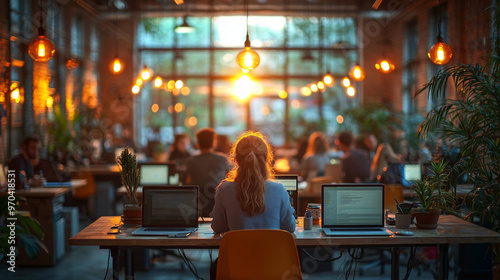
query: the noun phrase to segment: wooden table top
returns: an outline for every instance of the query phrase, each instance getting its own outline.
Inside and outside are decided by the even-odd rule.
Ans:
[[[313,230],[304,230],[301,224],[302,219],[299,218],[299,225],[294,233],[296,244],[300,246],[317,246],[317,245],[338,247],[343,246],[371,246],[426,245],[461,243],[500,243],[500,233],[472,224],[454,216],[447,215],[440,217],[438,229],[430,230],[421,230],[412,225],[409,229],[414,232],[415,236],[399,236],[395,235],[389,236],[351,237],[326,237],[319,226],[314,226]],[[198,231],[186,238],[172,238],[161,236],[132,236],[131,233],[136,227],[123,230],[120,234],[107,234],[111,226],[120,224],[120,216],[103,216],[70,239],[70,245],[102,246],[145,247],[177,247],[208,248],[220,246],[220,234],[215,234],[210,227],[210,223],[201,224]],[[388,226],[389,231],[396,230],[394,226]]]
[[[110,164],[108,165],[90,165],[84,166],[84,165],[69,169],[67,171],[71,173],[86,172],[92,173],[94,175],[106,175],[119,174],[119,169],[118,165],[114,164]]]

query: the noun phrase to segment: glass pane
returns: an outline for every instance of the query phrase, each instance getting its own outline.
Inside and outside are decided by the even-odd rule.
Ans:
[[[288,18],[288,46],[295,47],[317,47],[319,43],[319,37],[318,39],[319,29],[319,22],[318,18],[314,17],[305,17],[301,18]]]
[[[185,105],[185,110],[181,113],[181,117],[179,123],[185,127],[186,131],[189,131],[193,137],[198,129],[209,126],[209,117],[208,98],[209,96],[208,79],[187,79],[185,82],[185,87],[181,90],[181,94],[178,95],[178,101]]]
[[[278,47],[283,46],[284,42],[284,32],[286,24],[286,17],[270,17],[249,17],[249,34],[251,42],[251,47]]]
[[[324,68],[322,72],[330,71],[331,74],[336,75],[342,76],[347,75],[350,69],[358,60],[358,55],[357,51],[351,50],[352,51],[342,50],[338,50],[334,51],[324,52]]]
[[[242,73],[241,69],[236,62],[236,57],[239,51],[229,50],[225,51],[214,51],[214,75],[237,75]]]
[[[309,51],[311,52],[303,51],[288,51],[288,70],[290,75],[302,74],[311,75],[320,75],[320,70],[318,66],[318,60],[320,55],[319,51]],[[307,57],[312,56],[312,59]]]
[[[210,18],[206,17],[188,17],[187,22],[190,26],[194,27],[194,31],[190,33],[175,33],[177,37],[177,46],[182,47],[210,47]],[[177,26],[183,24],[183,18],[177,18],[175,21]]]
[[[177,51],[176,68],[176,73],[181,75],[196,74],[207,74],[209,71],[209,51]]]
[[[282,51],[261,50],[257,50],[261,60],[259,66],[251,72],[255,72],[256,75],[266,74],[277,75],[284,73],[284,68],[286,56],[286,52]],[[236,62],[235,63],[237,66]]]
[[[173,47],[174,43],[174,34],[175,22],[174,18],[142,18],[138,28],[138,43],[139,47]]]
[[[250,108],[251,112],[251,121],[252,125],[251,129],[260,131],[268,137],[271,143],[276,146],[280,146],[284,144],[285,139],[284,134],[284,123],[285,101],[281,99],[275,99],[256,97],[251,100],[251,104]]]
[[[212,19],[213,27],[213,34],[214,46],[219,47],[239,47],[243,48],[245,40],[246,32],[246,17],[240,16],[226,16],[224,17],[215,17]],[[254,34],[253,30],[250,30],[250,39],[252,39]],[[250,24],[250,18],[249,21]]]
[[[256,78],[255,79],[255,86],[253,90],[253,96],[257,97],[262,96],[269,96],[278,97],[279,91],[284,90],[284,84],[283,80],[272,80],[266,79],[260,80]]]
[[[154,71],[154,75],[159,75],[167,77],[172,75],[174,73],[173,64],[173,59],[174,55],[172,51],[157,52],[149,51],[141,51],[141,65],[146,65]]]
[[[233,98],[215,98],[215,129],[218,134],[224,134],[232,136],[238,135],[246,129],[246,121],[247,113],[246,102],[239,101]],[[230,140],[234,140],[234,136],[233,138]]]

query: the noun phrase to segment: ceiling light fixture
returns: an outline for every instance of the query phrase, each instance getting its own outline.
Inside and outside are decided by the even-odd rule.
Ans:
[[[358,62],[354,67],[352,67],[349,73],[350,77],[356,81],[360,81],[364,80],[365,76],[363,69],[360,66]]]
[[[52,42],[45,36],[46,32],[43,26],[43,10],[42,1],[40,0],[40,19],[38,33],[38,38],[32,41],[29,46],[28,53],[35,61],[40,62],[46,62],[50,60],[53,56],[55,52],[55,48]]]
[[[246,0],[246,6],[247,14],[246,19],[247,31],[245,45],[245,49],[239,52],[236,58],[237,63],[242,69],[251,70],[255,69],[260,63],[260,57],[257,52],[253,51],[250,47],[250,43],[249,34],[248,32],[249,26],[248,22],[249,14],[248,0]]]
[[[192,33],[195,29],[195,28],[189,25],[187,21],[187,16],[184,16],[183,19],[183,23],[180,25],[176,26],[174,30],[175,30],[176,33]]]
[[[449,45],[445,44],[443,39],[441,35],[441,25],[443,10],[443,6],[441,6],[441,8],[439,12],[438,23],[438,28],[437,43],[432,46],[429,51],[428,54],[429,59],[434,63],[439,65],[443,65],[447,63],[451,60],[452,56],[452,51]]]

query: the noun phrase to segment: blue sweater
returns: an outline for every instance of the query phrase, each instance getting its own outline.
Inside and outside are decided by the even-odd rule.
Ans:
[[[294,210],[290,203],[289,197],[283,185],[279,183],[270,181],[266,181],[265,204],[265,211],[260,214],[256,214],[250,217],[247,213],[242,210],[237,199],[237,187],[235,182],[226,182],[220,184],[216,191],[214,208],[211,214],[213,218],[211,226],[215,233],[219,233],[232,230],[247,229],[282,229],[293,233],[295,230],[295,219],[293,214]]]

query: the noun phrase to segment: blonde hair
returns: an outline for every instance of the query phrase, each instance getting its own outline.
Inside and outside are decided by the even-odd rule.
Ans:
[[[267,140],[260,132],[247,131],[241,135],[233,146],[230,153],[230,160],[233,161],[233,168],[228,174],[225,181],[232,181],[237,183],[237,198],[241,208],[245,212],[250,216],[264,212],[265,208],[265,180],[274,178],[272,169],[273,155]]]
[[[325,135],[323,133],[319,132],[315,132],[310,135],[308,142],[308,145],[306,153],[304,157],[311,156],[318,154],[323,154],[327,152],[328,152],[329,148],[328,142]]]

